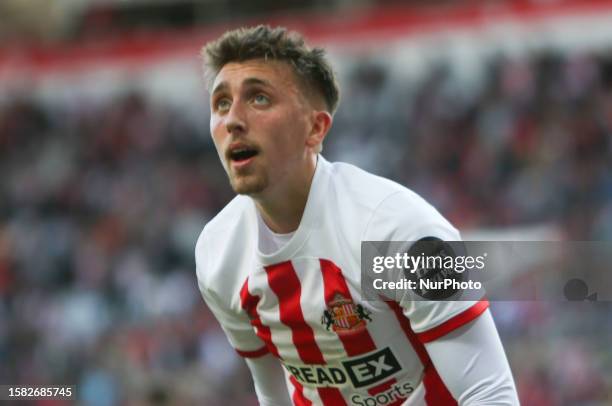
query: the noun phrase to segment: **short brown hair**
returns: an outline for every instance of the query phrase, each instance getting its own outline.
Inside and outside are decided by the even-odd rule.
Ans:
[[[265,24],[249,28],[241,28],[227,32],[218,39],[207,44],[203,47],[202,52],[205,62],[205,67],[212,78],[217,75],[224,65],[231,62],[242,62],[254,59],[269,59],[288,62],[296,74],[308,88],[313,89],[322,96],[330,115],[335,112],[339,99],[339,89],[334,72],[325,56],[325,51],[320,48],[311,48],[306,45],[303,37],[298,32],[290,32],[284,27],[271,28]]]

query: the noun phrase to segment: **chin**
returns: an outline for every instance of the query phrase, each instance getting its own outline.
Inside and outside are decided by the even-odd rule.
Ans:
[[[243,195],[256,195],[261,193],[267,188],[268,184],[267,179],[258,178],[250,177],[243,177],[245,178],[235,179],[231,180],[231,185],[235,193]]]

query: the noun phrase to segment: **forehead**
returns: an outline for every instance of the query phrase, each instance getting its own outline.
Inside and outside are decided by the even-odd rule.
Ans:
[[[224,65],[215,78],[212,85],[211,93],[214,93],[218,88],[239,86],[256,83],[253,79],[258,79],[273,87],[278,87],[285,90],[297,87],[297,77],[292,68],[288,63],[281,61],[268,61],[259,59],[240,62],[231,62]]]

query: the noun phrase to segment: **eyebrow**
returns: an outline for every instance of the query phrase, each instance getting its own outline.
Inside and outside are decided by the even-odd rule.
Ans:
[[[260,85],[268,87],[272,86],[269,81],[254,77],[252,77],[244,80],[242,84],[247,86]],[[218,84],[213,90],[211,94],[212,95],[225,90],[229,87],[228,82],[224,81]]]

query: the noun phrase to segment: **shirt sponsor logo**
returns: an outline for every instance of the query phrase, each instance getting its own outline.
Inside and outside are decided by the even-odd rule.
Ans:
[[[320,322],[325,325],[328,332],[331,326],[333,331],[340,334],[358,331],[366,327],[366,321],[372,321],[370,315],[372,314],[360,304],[355,304],[351,299],[346,298],[339,294],[336,294],[331,302],[328,303],[327,308],[324,312]]]
[[[394,384],[391,388],[375,395],[368,395],[356,394],[352,395],[350,399],[352,404],[358,406],[382,406],[394,403],[400,400],[404,400],[414,392],[414,387],[410,382],[406,381],[406,382]]]
[[[354,388],[360,388],[378,383],[400,371],[401,367],[397,359],[389,347],[388,347],[363,356],[353,357],[336,364],[312,365],[294,365],[284,362],[285,368],[302,384],[309,387],[343,387],[351,384]]]

